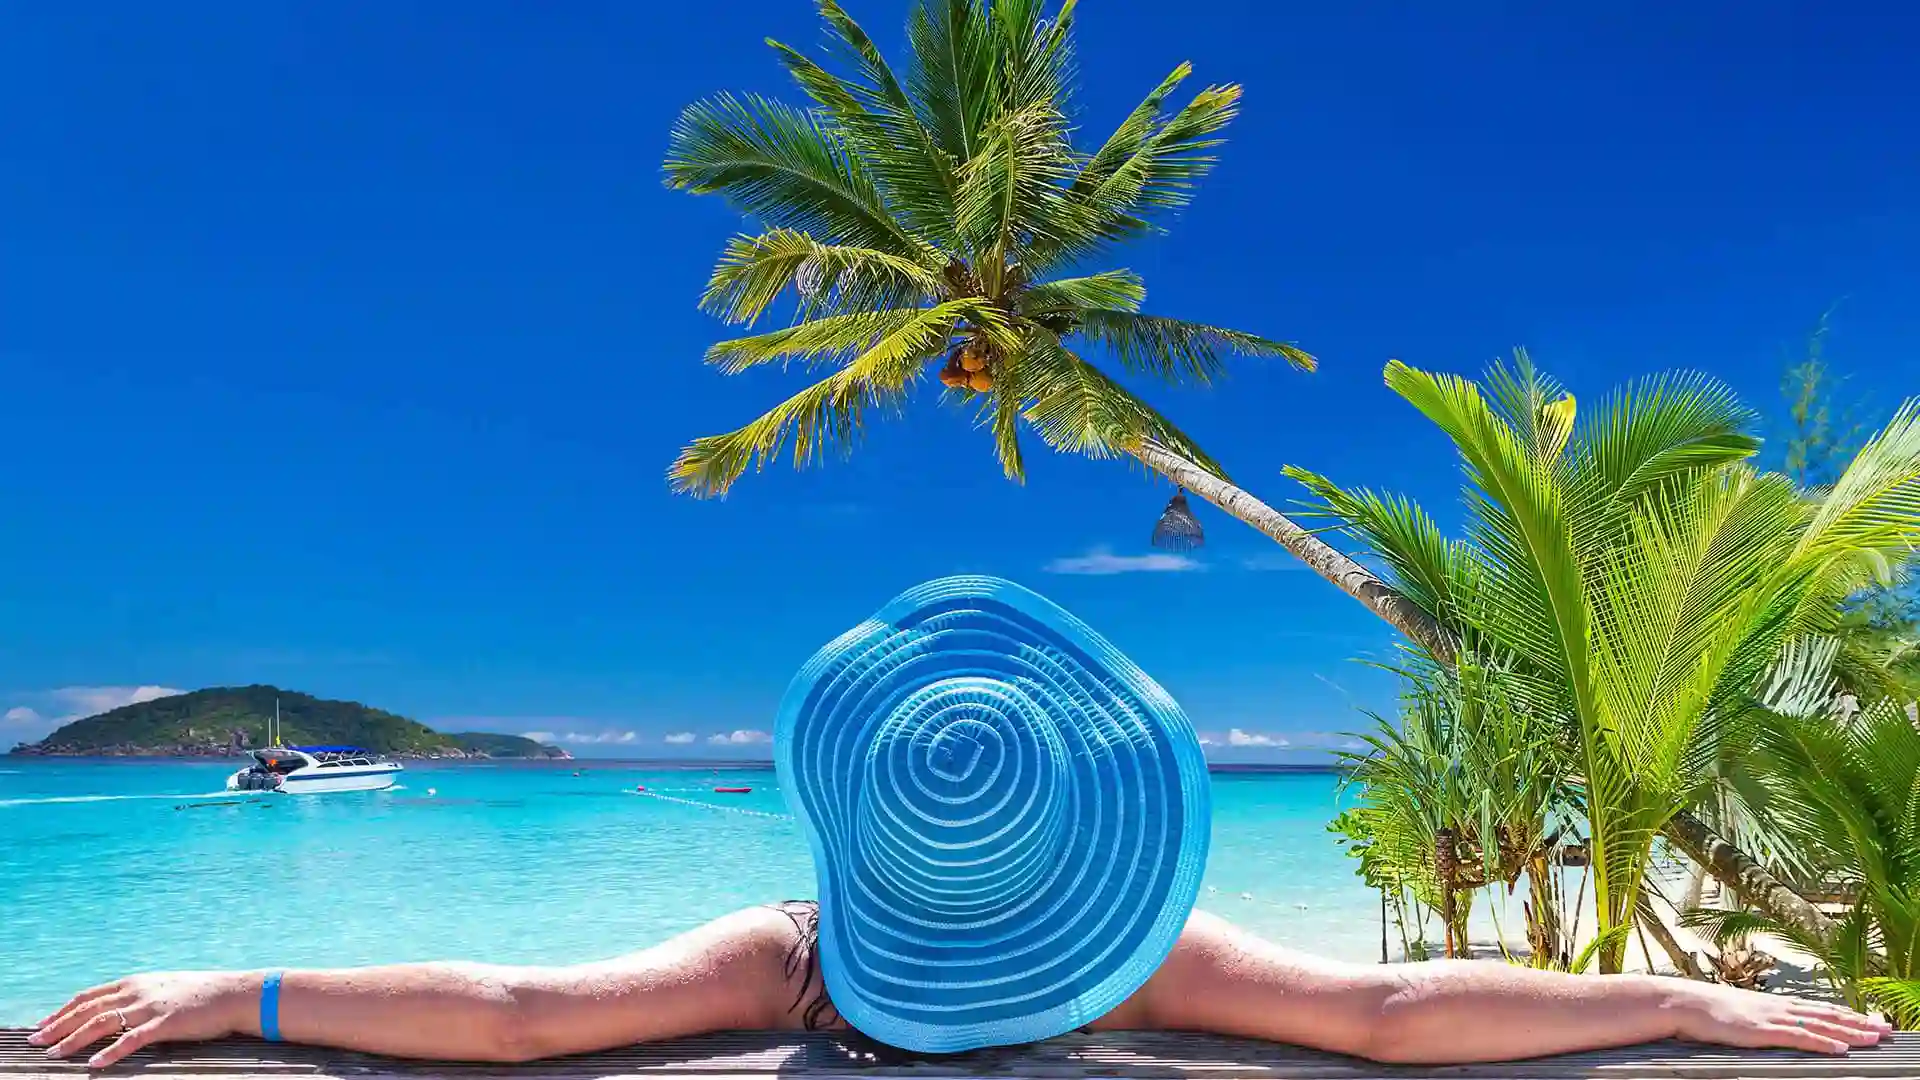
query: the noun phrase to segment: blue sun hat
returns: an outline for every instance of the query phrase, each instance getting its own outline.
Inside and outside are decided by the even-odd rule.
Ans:
[[[941,1053],[1049,1039],[1099,1019],[1142,986],[1171,951],[1195,903],[1209,844],[1210,808],[1204,757],[1190,722],[1167,693],[1110,644],[1063,609],[1010,581],[972,576],[941,579],[911,589],[816,653],[789,685],[775,725],[775,755],[781,787],[809,837],[818,885],[820,963],[828,994],[844,1020],[871,1039],[914,1052]]]

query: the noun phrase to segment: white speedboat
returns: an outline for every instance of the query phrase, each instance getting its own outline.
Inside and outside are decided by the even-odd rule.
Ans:
[[[255,764],[232,774],[226,783],[229,791],[271,791],[292,794],[306,794],[387,789],[393,786],[403,769],[401,765],[360,748],[348,746],[274,746],[251,751]]]

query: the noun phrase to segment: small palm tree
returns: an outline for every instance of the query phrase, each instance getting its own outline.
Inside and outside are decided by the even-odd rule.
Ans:
[[[1531,962],[1542,967],[1571,965],[1573,955],[1562,938],[1556,824],[1571,804],[1556,718],[1535,713],[1522,696],[1509,692],[1507,672],[1468,655],[1449,667],[1419,659],[1400,671],[1403,687],[1401,714],[1393,718],[1374,716],[1373,730],[1355,734],[1365,749],[1336,754],[1348,772],[1344,784],[1360,789],[1359,801],[1335,827],[1353,843],[1364,843],[1376,885],[1410,891],[1415,901],[1441,915],[1446,956],[1464,955],[1472,893],[1491,885],[1513,887],[1524,873],[1529,876],[1533,902],[1527,908]]]
[[[1920,407],[1910,403],[1819,498],[1806,498],[1785,475],[1757,473],[1746,461],[1758,444],[1743,431],[1750,417],[1723,386],[1698,376],[1656,377],[1610,397],[1577,424],[1574,400],[1521,356],[1515,367],[1497,367],[1483,384],[1391,363],[1386,382],[1450,436],[1467,468],[1468,539],[1450,541],[1419,507],[1402,498],[1342,489],[1315,474],[1289,469],[1390,567],[1394,586],[1452,631],[1465,651],[1501,657],[1529,709],[1563,718],[1589,830],[1602,970],[1619,971],[1656,837],[1711,789],[1724,746],[1741,744],[1764,707],[1759,690],[1785,657],[1802,663],[1813,651],[1794,645],[1835,631],[1844,599],[1920,547]]]
[[[718,342],[706,357],[725,374],[792,362],[829,373],[741,429],[692,441],[670,467],[673,487],[702,497],[722,494],[750,467],[790,449],[797,466],[852,448],[871,412],[903,404],[923,377],[935,372],[952,400],[976,406],[1008,478],[1023,478],[1023,429],[1055,449],[1103,458],[1159,444],[1217,474],[1220,469],[1192,440],[1088,356],[1110,359],[1122,373],[1182,383],[1210,384],[1232,355],[1277,357],[1308,370],[1314,359],[1289,344],[1238,331],[1142,313],[1144,282],[1130,270],[1089,268],[1189,200],[1240,100],[1238,86],[1210,86],[1176,108],[1170,103],[1191,69],[1183,63],[1156,86],[1103,143],[1083,150],[1071,141],[1072,0],[1048,20],[1041,0],[926,0],[910,14],[906,66],[898,72],[833,0],[820,0],[836,62],[834,70],[779,42],[772,47],[810,102],[801,108],[753,95],[722,94],[690,106],[675,125],[665,167],[669,187],[728,198],[756,230],[731,240],[713,273],[701,305],[727,322],[750,325],[773,311],[792,319],[783,329]]]
[[[1777,715],[1757,731],[1755,768],[1769,797],[1767,813],[1776,827],[1829,878],[1853,893],[1854,901],[1832,934],[1810,935],[1791,923],[1747,911],[1698,911],[1687,921],[1711,929],[1718,938],[1754,932],[1771,932],[1787,937],[1819,960],[1832,983],[1855,1007],[1881,1007],[1903,1028],[1920,1027],[1920,737],[1898,702],[1880,701],[1849,717]]]

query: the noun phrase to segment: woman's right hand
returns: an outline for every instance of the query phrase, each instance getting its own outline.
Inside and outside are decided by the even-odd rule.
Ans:
[[[88,1067],[107,1067],[143,1047],[160,1042],[209,1040],[244,1031],[249,1001],[258,999],[261,976],[234,972],[179,972],[137,975],[83,991],[37,1025],[28,1042],[48,1049],[49,1056],[65,1057],[106,1037],[119,1036],[88,1060]]]

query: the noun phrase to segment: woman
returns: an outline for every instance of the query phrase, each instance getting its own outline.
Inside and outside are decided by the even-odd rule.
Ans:
[[[961,577],[915,587],[821,650],[793,679],[774,726],[780,784],[809,836],[821,900],[740,911],[643,953],[562,969],[431,963],[355,970],[140,975],[86,991],[41,1024],[32,1041],[64,1056],[112,1035],[90,1063],[106,1066],[151,1043],[245,1034],[416,1058],[521,1061],[727,1029],[849,1029],[894,1048],[933,1053],[1036,1041],[1082,1028],[1184,1030],[1270,1039],[1389,1062],[1434,1063],[1509,1059],[1679,1037],[1739,1046],[1791,1047],[1833,1053],[1878,1042],[1887,1024],[1842,1008],[1647,976],[1578,977],[1476,962],[1354,967],[1291,954],[1194,909],[1210,837],[1210,778],[1193,728],[1166,692],[1084,624],[1042,598],[1000,579]]]
[[[1291,953],[1202,912],[1193,914],[1168,958],[1138,992],[1090,1026],[1095,1030],[1182,1030],[1261,1038],[1394,1063],[1434,1064],[1501,1060],[1630,1044],[1672,1037],[1739,1047],[1781,1047],[1835,1054],[1876,1043],[1890,1030],[1886,1022],[1839,1007],[1665,977],[1568,975],[1471,960],[1392,965],[1347,965]],[[812,904],[788,904],[737,912],[651,949],[601,963],[549,968],[437,963],[328,971],[285,971],[273,1021],[288,1041],[415,1058],[515,1062],[726,1029],[845,1030],[823,988],[816,953],[817,912]],[[85,991],[40,1024],[31,1041],[61,1058],[111,1036],[87,1064],[105,1067],[152,1043],[262,1034],[262,972],[190,972],[134,976]]]

